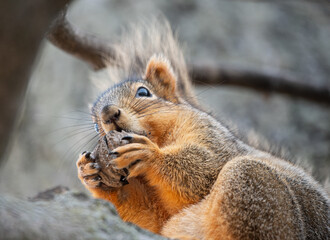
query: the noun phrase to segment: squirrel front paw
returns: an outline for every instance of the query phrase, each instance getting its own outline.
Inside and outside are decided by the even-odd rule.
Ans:
[[[95,158],[92,153],[88,152],[83,152],[80,156],[76,164],[78,169],[78,176],[82,183],[89,188],[101,188],[107,190],[121,187],[129,183],[126,178],[121,172],[110,167],[106,167]],[[128,174],[123,174],[126,175]]]
[[[159,147],[148,138],[147,137],[135,134],[129,134],[121,139],[130,142],[123,146],[119,146],[109,153],[113,156],[111,163],[115,168],[121,169],[126,168],[129,172],[128,178],[134,177],[139,175],[145,172],[146,168],[150,167],[151,162],[155,159],[159,159],[161,155]]]
[[[78,169],[78,176],[80,180],[81,180],[83,184],[90,188],[97,188],[102,186],[101,176],[99,175],[100,171],[100,167],[98,163],[96,163],[94,158],[92,157],[90,152],[83,152],[79,157],[78,161],[77,161],[76,165]]]

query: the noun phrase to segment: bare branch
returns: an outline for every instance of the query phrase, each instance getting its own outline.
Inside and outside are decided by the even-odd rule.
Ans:
[[[73,55],[82,60],[89,63],[94,69],[94,70],[98,70],[106,67],[106,60],[115,59],[115,51],[111,46],[101,39],[89,34],[81,33],[70,24],[66,19],[66,10],[63,10],[56,19],[55,19],[50,28],[47,35],[48,40],[54,44],[54,45],[68,53]]]
[[[330,90],[328,87],[309,84],[309,81],[302,81],[297,79],[297,77],[282,73],[267,71],[260,71],[248,69],[236,69],[225,67],[217,67],[197,66],[193,65],[189,67],[193,82],[197,84],[211,84],[234,85],[253,89],[266,92],[273,92],[287,94],[291,96],[298,97],[316,102],[330,104]],[[64,11],[54,22],[49,32],[48,39],[54,44],[63,50],[87,62],[94,67],[95,71],[106,67],[104,59],[112,59],[115,64],[120,65],[120,60],[116,57],[116,53],[113,48],[104,41],[94,36],[81,33],[74,29],[66,19],[66,12]]]
[[[295,76],[277,72],[279,71],[258,71],[255,69],[243,69],[241,68],[237,69],[225,67],[191,66],[190,71],[194,84],[209,84],[234,85],[242,87],[251,88],[259,91],[280,93],[287,94],[291,96],[298,97],[308,100],[321,103],[330,104],[330,91],[329,87],[312,84],[312,81],[308,81],[299,79]]]

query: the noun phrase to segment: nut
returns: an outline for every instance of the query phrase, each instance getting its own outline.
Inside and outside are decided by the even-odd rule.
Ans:
[[[123,137],[129,135],[127,132],[123,131],[120,132],[116,131],[111,131],[100,139],[97,145],[93,151],[93,156],[101,168],[99,175],[101,176],[103,182],[107,187],[114,188],[121,187],[129,183],[126,179],[128,175],[128,169],[117,169],[111,164],[111,160],[116,156],[111,155],[110,152],[117,147],[130,143],[126,140],[122,140]]]

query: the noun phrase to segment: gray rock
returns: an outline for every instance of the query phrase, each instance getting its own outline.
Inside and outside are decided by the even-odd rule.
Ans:
[[[135,225],[123,222],[117,214],[114,206],[109,203],[102,200],[93,199],[84,193],[68,191],[66,188],[57,187],[39,195],[35,198],[28,200],[24,200],[8,196],[0,195],[0,239],[24,239],[28,240],[43,239],[55,240],[62,239],[106,239],[121,240],[132,239],[137,240],[166,239],[162,237],[141,229]]]

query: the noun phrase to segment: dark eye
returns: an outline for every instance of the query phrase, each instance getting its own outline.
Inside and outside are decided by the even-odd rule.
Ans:
[[[99,127],[97,123],[94,123],[94,128],[97,133],[99,133]]]
[[[138,88],[136,95],[136,97],[150,97],[152,96],[148,89],[144,87],[139,87],[141,88]]]

